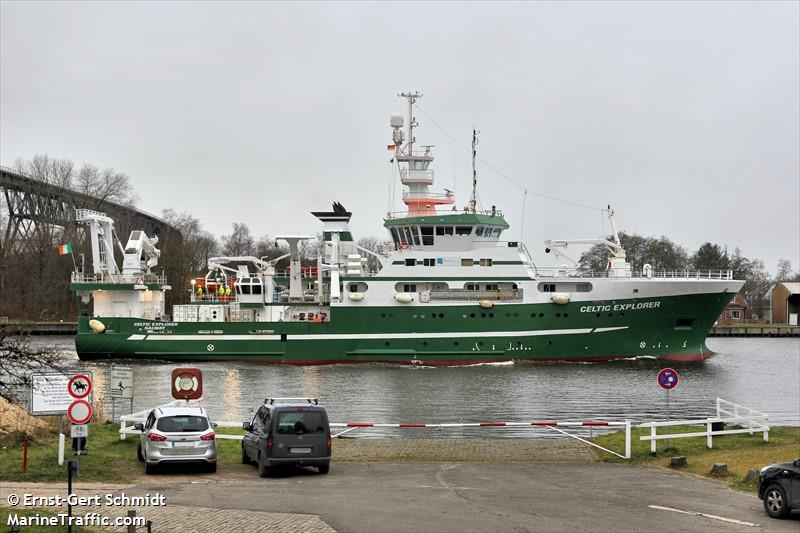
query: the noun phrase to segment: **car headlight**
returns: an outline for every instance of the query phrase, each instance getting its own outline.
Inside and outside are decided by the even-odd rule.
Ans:
[[[767,465],[760,470],[760,474],[762,475],[773,465]]]

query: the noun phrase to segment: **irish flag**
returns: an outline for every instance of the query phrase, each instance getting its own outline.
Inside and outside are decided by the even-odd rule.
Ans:
[[[72,252],[72,247],[70,243],[57,247],[58,254],[63,256],[64,255],[71,254]]]

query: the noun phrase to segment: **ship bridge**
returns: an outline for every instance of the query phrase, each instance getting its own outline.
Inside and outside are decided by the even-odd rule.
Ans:
[[[499,210],[494,209],[490,211],[456,211],[440,212],[422,216],[388,217],[383,224],[390,233],[395,249],[430,250],[466,250],[496,247],[504,232],[510,227]]]

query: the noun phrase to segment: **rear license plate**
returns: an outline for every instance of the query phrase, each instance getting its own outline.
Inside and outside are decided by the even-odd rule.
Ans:
[[[310,454],[313,450],[309,447],[291,447],[293,448],[289,448],[289,453],[294,454]]]
[[[177,447],[194,447],[194,442],[174,442],[174,446]]]

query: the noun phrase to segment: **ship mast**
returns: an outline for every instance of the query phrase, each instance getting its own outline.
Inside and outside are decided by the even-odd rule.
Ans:
[[[474,213],[476,212],[477,198],[477,182],[476,159],[476,146],[478,143],[478,138],[477,136],[480,132],[473,127],[472,148],[472,165],[473,185],[472,192],[469,203],[470,210]]]
[[[418,125],[413,114],[413,105],[416,103],[417,99],[422,97],[423,95],[416,91],[414,92],[402,92],[397,95],[408,100],[408,124],[407,143],[405,147],[407,155],[412,155],[412,147],[415,140],[413,136],[413,128]]]

